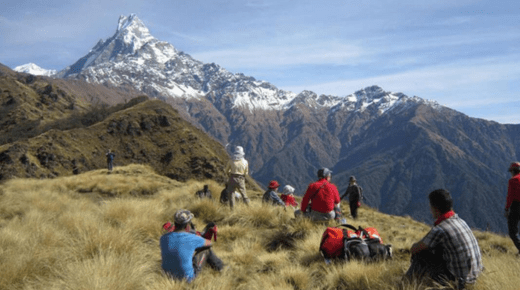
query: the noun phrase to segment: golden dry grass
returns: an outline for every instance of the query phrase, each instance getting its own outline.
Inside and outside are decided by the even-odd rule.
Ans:
[[[367,207],[360,208],[359,218],[353,225],[374,226],[379,230],[385,242],[393,245],[395,256],[393,260],[369,264],[354,262],[325,265],[318,253],[319,240],[327,224],[315,224],[305,219],[294,219],[292,208],[285,211],[281,208],[262,205],[260,200],[261,192],[251,192],[252,201],[249,207],[239,204],[233,212],[218,203],[218,196],[223,186],[210,180],[181,183],[156,175],[149,167],[136,165],[116,168],[110,175],[106,170],[98,170],[75,176],[46,180],[16,179],[3,185],[0,194],[0,289],[403,289],[433,289],[426,285],[408,284],[401,279],[409,264],[409,247],[429,230],[429,226],[405,217],[385,215]],[[221,273],[206,268],[192,283],[171,280],[161,272],[159,239],[162,234],[162,224],[171,219],[174,211],[185,207],[195,213],[194,224],[201,230],[207,221],[216,221],[219,227],[218,240],[214,245],[214,250],[229,267]],[[520,266],[513,244],[507,237],[485,232],[475,231],[481,247],[486,270],[472,289],[520,289],[520,279],[517,274]],[[207,183],[217,200],[199,200],[193,194]],[[348,213],[348,207],[343,204],[343,210]]]

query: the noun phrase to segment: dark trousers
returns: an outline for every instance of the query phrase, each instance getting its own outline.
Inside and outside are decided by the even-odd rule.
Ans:
[[[112,171],[113,167],[113,161],[111,160],[109,161],[107,161],[107,166],[109,171]]]
[[[350,210],[350,212],[353,218],[356,219],[357,217],[358,206],[357,203],[359,202],[355,201],[352,201],[354,202],[349,202]]]
[[[194,255],[193,260],[193,264],[195,275],[197,275],[202,269],[206,263],[215,270],[220,271],[223,269],[224,265],[221,259],[217,256],[214,253],[211,249],[206,249],[201,251]]]
[[[517,249],[518,249],[520,253],[520,240],[518,236],[518,224],[520,221],[520,202],[514,201],[511,206],[509,210],[508,221],[508,229],[509,235]]]
[[[420,280],[424,278],[429,277],[436,282],[442,285],[446,285],[450,281],[456,281],[458,284],[458,289],[464,289],[465,285],[465,279],[456,279],[453,274],[448,271],[446,263],[442,257],[442,250],[424,250],[412,256],[410,267],[406,273],[406,276],[411,279],[416,279]]]

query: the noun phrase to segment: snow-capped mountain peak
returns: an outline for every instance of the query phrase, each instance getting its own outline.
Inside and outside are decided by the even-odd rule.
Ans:
[[[52,70],[44,69],[33,63],[29,63],[27,64],[15,67],[13,70],[18,72],[27,73],[34,75],[38,75],[49,76],[56,74],[57,72],[56,70]]]
[[[156,39],[151,35],[149,30],[135,14],[119,17],[116,33],[105,41],[99,41],[88,54],[69,67],[59,73],[57,77],[72,77],[85,79],[90,82],[108,84],[119,86],[126,85],[131,86],[153,97],[162,98],[207,98],[228,108],[245,108],[250,110],[285,110],[297,104],[315,108],[338,108],[337,106],[347,107],[349,111],[362,111],[373,105],[380,107],[379,111],[384,113],[399,101],[419,102],[404,95],[385,92],[382,88],[375,86],[366,88],[346,97],[327,95],[318,95],[307,90],[297,94],[279,89],[271,84],[240,73],[234,74],[213,63],[205,64],[182,52],[176,50],[173,45]]]
[[[121,31],[122,30],[132,23],[132,21],[136,18],[136,14],[132,13],[127,17],[123,15],[120,16],[118,23],[117,32]]]
[[[121,38],[126,45],[132,45],[133,52],[134,52],[141,48],[145,44],[150,41],[154,39],[154,38],[150,33],[147,27],[143,23],[135,14],[132,14],[128,17],[121,15],[118,22],[118,27],[116,33],[117,36]]]

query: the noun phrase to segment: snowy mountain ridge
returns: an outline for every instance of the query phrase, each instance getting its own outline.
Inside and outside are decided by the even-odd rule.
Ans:
[[[16,67],[12,70],[23,73],[28,73],[34,75],[52,76],[53,75],[57,73],[57,71],[55,70],[50,70],[42,68],[37,65],[33,63],[30,63]]]
[[[397,104],[410,102],[415,103],[425,103],[434,106],[438,104],[415,97],[410,98],[401,93],[386,92],[377,86],[366,88],[348,96],[318,95],[314,92],[304,91],[298,94],[280,89],[269,83],[238,73],[234,74],[213,63],[205,64],[178,50],[169,43],[158,40],[151,35],[148,29],[135,14],[127,16],[120,16],[115,34],[105,41],[100,40],[89,53],[74,64],[58,73],[57,77],[79,78],[91,82],[117,86],[128,85],[151,96],[163,99],[170,98],[200,99],[209,97],[218,102],[224,101],[229,109],[241,107],[250,110],[286,110],[296,104],[304,104],[310,107],[338,108],[338,106],[344,107],[351,111],[362,111],[371,106],[376,106],[381,115]]]

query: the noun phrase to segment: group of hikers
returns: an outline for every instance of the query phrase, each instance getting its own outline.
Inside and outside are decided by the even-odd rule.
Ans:
[[[432,191],[428,196],[430,212],[435,221],[430,231],[420,240],[411,246],[411,264],[405,275],[405,279],[414,280],[428,278],[440,284],[453,283],[460,289],[464,289],[466,285],[474,283],[483,270],[481,251],[474,235],[467,223],[454,212],[452,195],[445,188]],[[162,236],[160,241],[162,257],[162,266],[165,272],[175,278],[191,281],[206,263],[219,272],[224,268],[224,264],[211,249],[211,241],[196,235],[191,222],[193,214],[186,210],[178,210],[174,217],[174,230]],[[349,197],[350,212],[353,218],[357,219],[357,212],[363,198],[363,190],[356,182],[355,176],[350,177],[349,185],[344,195],[340,197],[337,187],[331,181],[332,171],[324,167],[317,172],[318,180],[309,185],[294,216],[308,218],[314,221],[324,221],[336,219],[339,223],[344,223],[339,206],[341,198]],[[248,173],[248,164],[242,147],[237,146],[232,158],[226,167],[229,179],[223,194],[227,195],[228,203],[233,210],[235,203],[235,191],[239,194],[245,204],[249,205],[249,199],[246,193],[245,177]],[[520,162],[513,162],[508,169],[512,177],[509,181],[505,215],[508,220],[509,234],[520,254],[520,240],[518,236],[518,224],[520,220]],[[268,189],[263,196],[262,200],[267,203],[283,206],[298,207],[298,203],[294,200],[294,187],[285,185],[281,196],[278,196],[279,183],[273,180],[269,184]],[[211,197],[207,184],[202,191],[196,192],[199,197]],[[206,230],[198,235],[207,236],[208,231]]]

